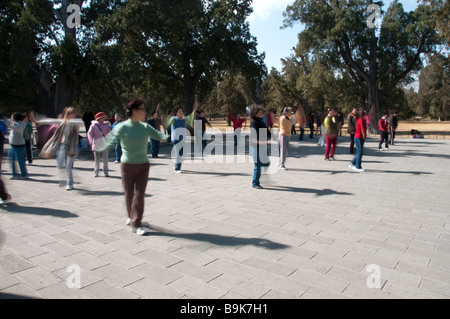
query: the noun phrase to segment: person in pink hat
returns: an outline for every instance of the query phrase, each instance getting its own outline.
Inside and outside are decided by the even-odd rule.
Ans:
[[[95,165],[94,170],[94,177],[98,177],[99,172],[100,168],[100,161],[104,162],[103,163],[103,172],[105,177],[109,177],[109,170],[108,166],[109,150],[107,149],[99,152],[99,148],[96,142],[103,138],[111,132],[109,122],[107,122],[107,116],[104,112],[100,112],[95,115],[95,120],[91,122],[91,126],[87,134],[88,140],[92,150],[94,154]]]

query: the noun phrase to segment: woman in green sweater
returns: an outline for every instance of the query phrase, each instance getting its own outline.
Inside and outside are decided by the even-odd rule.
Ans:
[[[126,113],[129,119],[115,127],[111,134],[107,135],[106,139],[108,146],[114,145],[116,140],[120,140],[122,148],[121,167],[122,182],[123,184],[128,215],[127,225],[132,226],[132,231],[140,235],[145,235],[145,231],[142,225],[142,220],[144,211],[145,193],[148,181],[150,165],[147,155],[147,147],[149,137],[156,140],[166,140],[168,137],[155,129],[145,122],[146,113],[145,110],[145,101],[142,99],[133,99],[128,103]]]

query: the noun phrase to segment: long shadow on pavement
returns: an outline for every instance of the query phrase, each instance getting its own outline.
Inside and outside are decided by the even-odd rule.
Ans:
[[[302,188],[298,187],[282,186],[276,186],[276,188],[272,187],[267,187],[263,188],[266,190],[275,191],[289,192],[300,193],[314,194],[317,196],[321,196],[340,195],[351,196],[355,194],[344,192],[340,192],[330,189],[324,189],[322,190],[318,189]]]
[[[1,206],[2,209],[9,212],[15,213],[44,216],[51,216],[59,218],[75,218],[80,217],[75,214],[68,211],[62,210],[58,210],[49,208],[37,207],[32,207],[20,206],[14,203],[9,203],[11,204]]]
[[[168,231],[158,227],[152,226],[147,224],[146,227],[152,230],[152,232],[146,234],[149,236],[154,236],[169,237],[182,238],[194,241],[207,242],[217,246],[239,246],[252,245],[258,247],[264,248],[270,250],[275,250],[286,249],[290,247],[290,246],[272,241],[267,239],[259,238],[247,238],[226,236],[213,234],[199,233],[180,233]]]

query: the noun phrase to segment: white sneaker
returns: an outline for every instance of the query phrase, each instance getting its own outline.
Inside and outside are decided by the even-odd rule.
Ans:
[[[181,174],[183,172],[180,170],[175,170],[174,172],[177,174]]]
[[[358,172],[365,172],[365,170],[363,168],[359,169],[355,167],[352,169]]]
[[[126,222],[126,225],[129,226],[131,225],[131,220],[129,217]]]
[[[69,191],[73,190],[75,188],[71,185],[67,185],[66,190]]]
[[[132,232],[138,234],[136,235],[142,236],[146,234],[146,232],[144,228],[142,227],[138,227],[140,228],[135,229],[137,228],[132,228]]]
[[[349,167],[350,169],[354,169],[357,167],[352,164],[350,164]]]

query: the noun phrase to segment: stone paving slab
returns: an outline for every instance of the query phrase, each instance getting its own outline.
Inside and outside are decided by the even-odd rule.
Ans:
[[[10,170],[7,162],[3,163],[5,183],[13,198],[12,203],[0,207],[0,296],[77,299],[82,298],[169,298],[233,299],[362,298],[450,298],[450,232],[449,217],[450,197],[448,161],[450,157],[450,141],[402,139],[387,152],[377,151],[377,139],[367,140],[363,162],[366,172],[361,174],[349,169],[348,138],[341,138],[335,162],[323,160],[324,149],[316,145],[317,139],[300,142],[293,137],[287,165],[289,170],[262,177],[263,190],[251,189],[252,163],[184,163],[184,174],[174,174],[168,146],[163,147],[161,159],[151,159],[150,179],[147,191],[144,221],[149,236],[140,237],[132,234],[125,224],[126,217],[119,166],[110,161],[111,178],[93,177],[93,156],[84,152],[75,162],[75,191],[67,192],[56,169],[54,160],[37,160],[29,167],[30,180],[9,180]],[[71,271],[73,264],[80,269],[80,287],[71,288],[75,273]],[[367,283],[374,279],[379,279],[379,286],[370,289]],[[368,270],[370,265],[378,266],[379,274]]]

